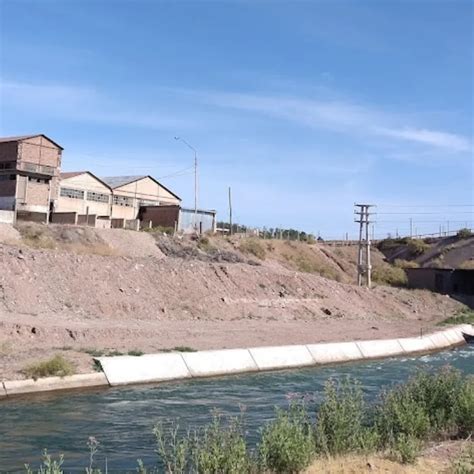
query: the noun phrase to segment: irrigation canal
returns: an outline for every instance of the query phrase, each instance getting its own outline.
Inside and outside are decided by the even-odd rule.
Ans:
[[[474,345],[434,354],[409,358],[399,358],[327,367],[234,376],[169,383],[151,386],[147,385],[76,392],[37,395],[33,397],[0,401],[0,471],[21,470],[26,462],[36,467],[42,451],[46,447],[51,454],[65,453],[64,467],[69,471],[88,465],[88,450],[86,444],[89,436],[94,436],[101,444],[96,459],[103,468],[106,457],[109,471],[120,469],[134,470],[137,458],[141,458],[147,465],[156,462],[152,429],[155,422],[162,421],[165,425],[176,419],[183,430],[209,423],[213,409],[217,409],[224,415],[238,415],[243,406],[245,410],[245,426],[250,443],[255,443],[261,426],[273,417],[275,406],[286,406],[290,397],[308,395],[319,401],[325,381],[331,377],[339,378],[348,375],[359,380],[368,399],[375,399],[382,388],[404,381],[419,368],[434,369],[448,364],[468,374],[474,374]]]

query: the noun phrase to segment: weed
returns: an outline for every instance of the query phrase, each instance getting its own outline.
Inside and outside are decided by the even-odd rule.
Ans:
[[[288,410],[276,409],[276,419],[263,428],[261,435],[261,442],[258,448],[259,454],[260,465],[263,471],[269,471],[279,473],[288,473],[299,472],[310,464],[314,455],[314,441],[313,432],[305,406],[301,404],[291,403]]]
[[[242,252],[253,255],[261,260],[265,260],[266,252],[265,248],[260,241],[255,238],[250,238],[244,240],[240,243],[239,248]]]
[[[380,284],[384,284],[398,287],[407,285],[407,277],[405,271],[401,268],[394,266],[386,264],[386,265],[374,267],[372,274],[373,281]]]
[[[395,267],[403,269],[412,268],[419,268],[420,266],[417,262],[413,261],[406,260],[400,259],[395,259],[394,263]]]
[[[131,350],[129,351],[128,351],[127,355],[132,356],[141,356],[145,353],[139,350]]]
[[[63,474],[62,465],[64,462],[64,455],[60,455],[58,460],[54,460],[48,453],[46,449],[45,449],[42,456],[40,468],[36,472],[39,474]],[[25,464],[26,474],[34,474],[35,471],[32,470],[28,464]]]
[[[167,473],[172,474],[178,474],[185,473],[188,466],[188,462],[191,455],[191,444],[188,436],[179,438],[178,436],[179,426],[175,424],[166,432],[162,424],[160,423],[155,425],[153,432],[157,446],[156,451],[165,467]]]
[[[471,237],[474,235],[472,231],[471,230],[467,228],[462,228],[464,229],[460,229],[457,233],[457,237],[460,239],[466,239]]]
[[[241,418],[231,418],[228,424],[224,426],[220,414],[214,413],[213,418],[211,423],[200,431],[196,431],[193,438],[192,459],[195,468],[195,472],[203,473],[216,474],[224,473],[231,474],[237,474],[250,472],[252,462],[249,455],[245,439],[243,433]]]
[[[397,437],[391,444],[390,452],[393,457],[397,460],[404,464],[409,463],[414,463],[416,460],[421,450],[421,443],[416,437],[408,435],[401,433]]]
[[[466,308],[458,312],[452,316],[438,323],[438,325],[449,325],[454,324],[452,325],[465,324],[474,324],[474,310]]]
[[[171,349],[171,351],[182,352],[196,352],[196,349],[191,348],[193,347],[185,346],[175,346],[175,347]]]
[[[408,242],[408,249],[411,255],[416,256],[422,255],[425,252],[431,248],[430,244],[426,243],[424,240],[418,239],[410,239]]]
[[[376,433],[365,426],[365,419],[366,409],[360,384],[348,378],[338,384],[332,380],[327,382],[325,388],[325,398],[318,410],[315,433],[316,449],[327,455],[336,455],[356,451],[364,451],[368,452],[374,450],[377,440]]]
[[[458,459],[454,461],[452,468],[453,474],[472,474],[474,471],[474,445],[471,441],[467,448],[463,449]]]
[[[104,355],[104,351],[102,350],[95,349],[89,348],[90,349],[86,349],[82,350],[83,352],[88,354],[93,357],[100,357]]]
[[[35,380],[42,377],[54,376],[58,376],[62,377],[73,374],[74,370],[72,364],[60,355],[57,355],[48,360],[34,364],[33,364],[24,369],[23,372],[26,376],[35,379]]]

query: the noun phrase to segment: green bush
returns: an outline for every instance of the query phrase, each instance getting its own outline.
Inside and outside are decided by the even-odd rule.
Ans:
[[[472,380],[465,379],[460,372],[450,368],[445,368],[436,374],[421,372],[404,384],[389,391],[382,396],[382,401],[377,410],[376,423],[383,445],[390,445],[397,441],[401,435],[422,439],[432,436],[439,436],[444,433],[451,436],[460,436],[473,431],[472,421],[473,415],[466,415],[466,411],[472,410],[474,398]]]
[[[188,436],[178,437],[179,425],[172,425],[171,428],[166,431],[161,423],[155,425],[153,432],[156,442],[156,451],[162,462],[166,472],[169,474],[181,474],[187,472],[190,456],[191,458],[191,443]]]
[[[24,369],[23,372],[26,376],[35,379],[51,376],[58,376],[62,377],[73,374],[74,370],[72,364],[60,355],[57,355],[48,360],[34,364],[33,364]]]
[[[54,460],[48,453],[46,449],[45,449],[42,456],[40,468],[36,472],[37,474],[63,474],[62,466],[64,462],[64,456],[61,454],[58,460]],[[28,464],[25,464],[26,474],[34,474],[35,472],[36,471],[32,470]]]
[[[410,239],[408,242],[408,249],[411,255],[416,256],[422,255],[422,254],[432,247],[427,243],[421,239]]]
[[[264,472],[289,473],[299,472],[310,464],[314,455],[314,441],[313,432],[306,409],[303,405],[292,403],[288,410],[276,409],[276,419],[264,427],[261,434],[261,441],[258,448],[259,452],[260,466]]]
[[[395,267],[403,269],[410,268],[419,268],[420,265],[417,262],[413,261],[406,260],[400,259],[395,259],[394,263]]]
[[[408,435],[401,433],[397,437],[392,443],[390,451],[393,457],[402,463],[414,463],[416,460],[421,450],[421,443],[416,437]]]
[[[467,228],[462,228],[464,229],[460,229],[457,233],[457,237],[460,239],[466,239],[471,237],[474,235],[471,230]]]
[[[377,283],[382,284],[400,287],[402,286],[406,286],[408,281],[405,271],[401,268],[387,264],[386,265],[374,267],[372,274],[373,281]]]
[[[261,260],[265,259],[266,253],[265,248],[261,242],[255,238],[249,238],[244,240],[240,243],[239,248],[242,252],[253,255]]]
[[[317,451],[329,455],[335,455],[357,451],[371,451],[375,448],[377,437],[375,431],[367,427],[365,419],[366,409],[360,384],[348,378],[338,384],[332,380],[326,383],[324,402],[320,405],[317,415],[315,434],[316,447]]]
[[[472,474],[474,471],[474,443],[471,441],[467,448],[463,449],[458,459],[453,463],[452,470],[453,474]]]
[[[221,417],[214,413],[212,423],[203,429],[194,433],[192,453],[192,460],[194,467],[193,472],[215,474],[225,473],[226,474],[239,474],[251,471],[252,461],[249,454],[243,432],[240,418],[232,418],[227,426],[223,426]]]

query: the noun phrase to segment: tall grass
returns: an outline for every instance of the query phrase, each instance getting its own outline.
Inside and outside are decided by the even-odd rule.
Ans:
[[[474,380],[451,368],[445,368],[435,373],[420,372],[404,383],[383,392],[373,405],[366,404],[360,384],[350,378],[339,381],[330,380],[325,386],[324,397],[315,414],[306,403],[292,401],[286,409],[277,408],[274,419],[261,428],[259,441],[253,450],[248,446],[242,417],[226,419],[214,412],[211,423],[202,428],[181,433],[175,424],[166,430],[161,423],[155,426],[156,451],[159,459],[157,466],[148,469],[140,462],[137,471],[143,474],[154,472],[165,472],[169,474],[198,473],[215,474],[294,473],[303,471],[317,458],[357,452],[373,453],[377,452],[405,463],[415,462],[426,440],[468,439],[474,434]],[[41,474],[61,474],[62,457],[54,466],[55,471],[45,467]],[[473,460],[470,454],[465,461],[460,462],[458,472],[467,472],[462,469]],[[54,462],[47,454],[44,460],[45,466],[52,466]]]

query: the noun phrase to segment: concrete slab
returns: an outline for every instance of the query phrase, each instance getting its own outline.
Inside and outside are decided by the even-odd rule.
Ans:
[[[461,329],[459,327],[455,328],[452,328],[444,331],[444,334],[446,338],[450,341],[451,345],[457,345],[461,344],[465,342],[464,337],[463,338]]]
[[[314,344],[306,346],[317,364],[327,364],[361,359],[364,357],[355,342],[348,342],[346,343],[336,343]]]
[[[356,343],[364,358],[379,358],[397,355],[404,354],[404,350],[397,339],[392,339],[390,340],[384,340],[362,341]]]
[[[91,387],[102,386],[107,386],[109,385],[105,376],[103,373],[92,373],[90,374],[79,374],[63,377],[50,377],[37,379],[36,381],[32,379],[9,381],[5,381],[4,385],[7,396],[39,392],[71,389]]]
[[[187,378],[192,377],[180,353],[164,353],[160,354],[151,354],[135,357],[137,356],[98,357],[109,384],[113,386],[126,384],[162,381]]]
[[[0,398],[6,397],[7,395],[7,393],[4,386],[3,382],[0,382]]]
[[[193,377],[208,376],[257,371],[258,367],[247,349],[233,349],[231,350],[203,351],[192,353],[183,353],[182,356],[190,372]]]
[[[453,344],[451,342],[446,336],[445,331],[438,331],[438,332],[430,334],[429,337],[431,340],[433,344],[436,349],[440,349],[444,348],[449,347]]]
[[[417,337],[397,339],[403,349],[407,354],[421,352],[428,352],[436,349],[435,345],[434,345],[429,336],[425,336],[421,337]]]
[[[306,346],[302,345],[294,345],[292,346],[262,347],[249,349],[250,353],[258,366],[259,370],[265,370],[315,365],[315,362]]]

